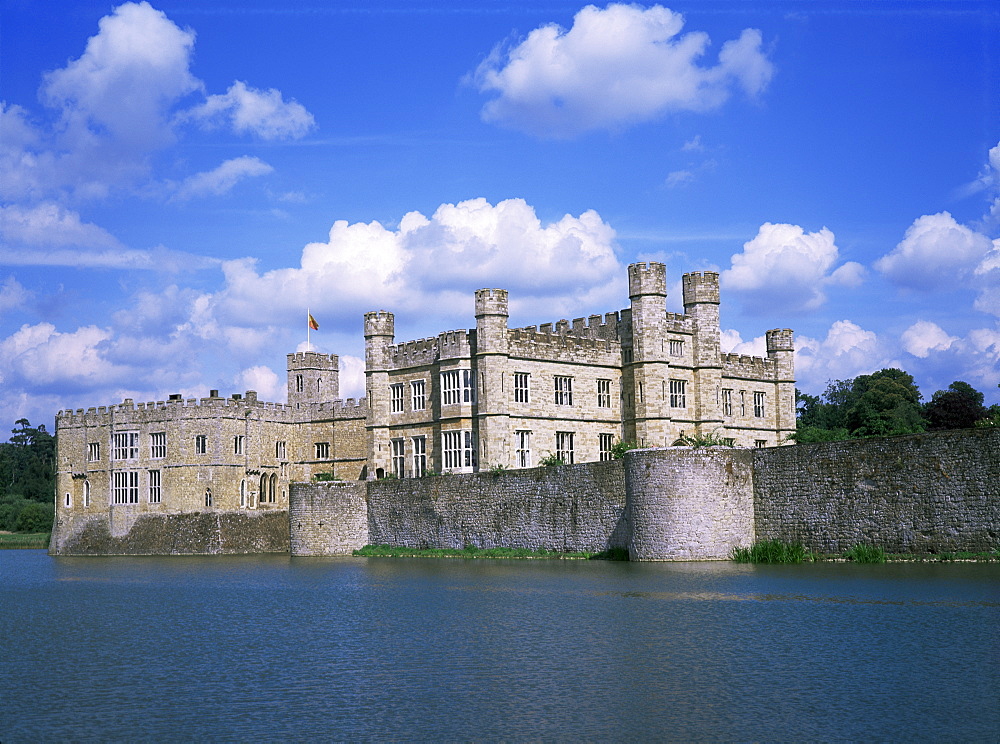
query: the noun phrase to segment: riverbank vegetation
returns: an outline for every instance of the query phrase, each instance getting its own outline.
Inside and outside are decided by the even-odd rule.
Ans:
[[[48,548],[50,533],[46,532],[36,533],[20,533],[0,532],[0,550],[5,549],[44,549]]]
[[[841,561],[870,564],[878,564],[890,562],[930,562],[975,561],[983,562],[1000,561],[1000,549],[986,552],[976,552],[962,551],[920,554],[898,553],[889,553],[878,547],[859,543],[840,554],[824,554],[810,551],[799,543],[787,543],[777,540],[759,541],[748,547],[738,547],[733,550],[731,558],[735,562],[742,563],[765,564],[795,563],[829,561]]]
[[[508,548],[479,548],[469,545],[461,549],[423,549],[391,546],[387,545],[368,545],[354,551],[352,555],[364,557],[419,557],[423,558],[506,559],[543,559],[556,560],[563,559],[628,561],[628,551],[623,548],[612,548],[598,553],[581,551],[561,552],[544,549]]]

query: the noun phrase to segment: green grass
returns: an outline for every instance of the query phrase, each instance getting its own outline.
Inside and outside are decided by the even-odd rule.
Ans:
[[[30,549],[47,548],[49,543],[50,533],[0,533],[0,549]]]
[[[467,546],[462,549],[423,549],[391,546],[387,545],[368,545],[354,551],[352,555],[366,557],[409,557],[477,559],[488,558],[517,559],[581,559],[604,560],[627,560],[627,552],[623,549],[611,549],[600,553],[580,552],[561,552],[544,549],[506,548],[490,548],[480,549],[473,546]]]
[[[878,547],[858,543],[844,553],[844,558],[855,563],[878,564],[887,562],[887,554],[883,549]]]
[[[800,543],[790,544],[777,540],[755,542],[751,547],[738,547],[733,550],[732,560],[739,563],[801,563],[808,560],[814,560],[814,556]]]

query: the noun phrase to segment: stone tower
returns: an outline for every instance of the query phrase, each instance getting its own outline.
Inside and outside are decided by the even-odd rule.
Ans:
[[[669,376],[669,364],[664,342],[666,319],[666,269],[664,264],[655,262],[628,265],[628,275],[631,312],[631,360],[623,368],[624,385],[631,393],[633,402],[631,414],[625,421],[626,438],[631,439],[642,447],[671,445],[669,414],[664,392]]]
[[[390,408],[388,380],[392,346],[394,342],[394,317],[391,312],[375,311],[364,314],[364,330],[366,354],[366,389],[369,407],[369,418],[367,427],[368,451],[370,459],[368,477],[375,477],[379,471],[383,473],[389,472],[391,457],[389,428]]]
[[[694,373],[692,396],[693,418],[700,423],[695,427],[698,433],[709,434],[722,426],[723,422],[719,399],[722,377],[720,314],[719,273],[706,271],[686,273],[682,278],[683,305],[685,313],[694,319],[693,355]]]
[[[316,403],[333,401],[339,399],[339,361],[337,355],[329,355],[309,351],[287,354],[287,398],[289,406],[297,410],[308,409]]]
[[[795,403],[794,350],[794,332],[790,329],[773,329],[766,332],[767,358],[776,362],[776,393],[773,407],[774,425],[780,438],[794,432],[796,428]]]
[[[509,375],[508,302],[508,292],[502,289],[479,289],[475,294],[476,338],[474,352],[474,369],[477,374],[479,390],[476,418],[477,435],[480,443],[481,465],[498,464],[509,466],[513,464],[510,448],[511,433],[506,391],[510,389],[513,383]]]

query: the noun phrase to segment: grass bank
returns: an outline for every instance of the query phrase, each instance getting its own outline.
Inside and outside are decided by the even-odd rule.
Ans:
[[[0,532],[0,549],[31,549],[48,548],[49,543],[50,533],[46,532],[42,533],[20,533]]]
[[[1000,561],[1000,549],[987,552],[973,552],[963,551],[921,554],[905,554],[889,553],[878,547],[864,544],[856,544],[842,554],[823,554],[810,551],[799,543],[785,543],[778,540],[759,541],[748,547],[736,547],[731,555],[733,562],[761,564],[796,563],[826,561],[844,561],[857,563],[878,564],[889,562],[943,562],[960,561],[993,562]]]
[[[360,549],[353,551],[353,555],[365,557],[410,557],[433,558],[496,559],[599,560],[628,560],[627,550],[615,548],[597,553],[580,551],[576,552],[561,552],[542,549],[506,548],[490,548],[480,549],[473,546],[467,546],[462,549],[423,549],[400,547],[385,545],[368,545]]]

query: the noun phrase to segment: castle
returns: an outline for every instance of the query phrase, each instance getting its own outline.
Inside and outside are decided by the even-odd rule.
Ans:
[[[493,467],[524,469],[555,460],[568,463],[610,460],[616,443],[630,442],[642,447],[670,446],[683,434],[713,434],[741,448],[781,445],[795,427],[793,335],[787,328],[767,331],[767,358],[720,353],[718,273],[708,272],[683,275],[683,315],[666,312],[666,270],[662,263],[637,263],[628,267],[630,308],[605,314],[525,328],[508,328],[508,295],[504,289],[485,289],[475,292],[475,329],[444,332],[433,338],[395,344],[393,314],[383,311],[365,314],[366,399],[340,401],[338,356],[303,351],[287,355],[287,404],[264,402],[252,391],[223,398],[215,390],[205,399],[185,399],[176,394],[163,401],[60,411],[57,417],[57,521],[102,514],[126,528],[138,515],[287,510],[290,483],[322,479],[359,480],[418,477],[431,472],[472,472]]]

